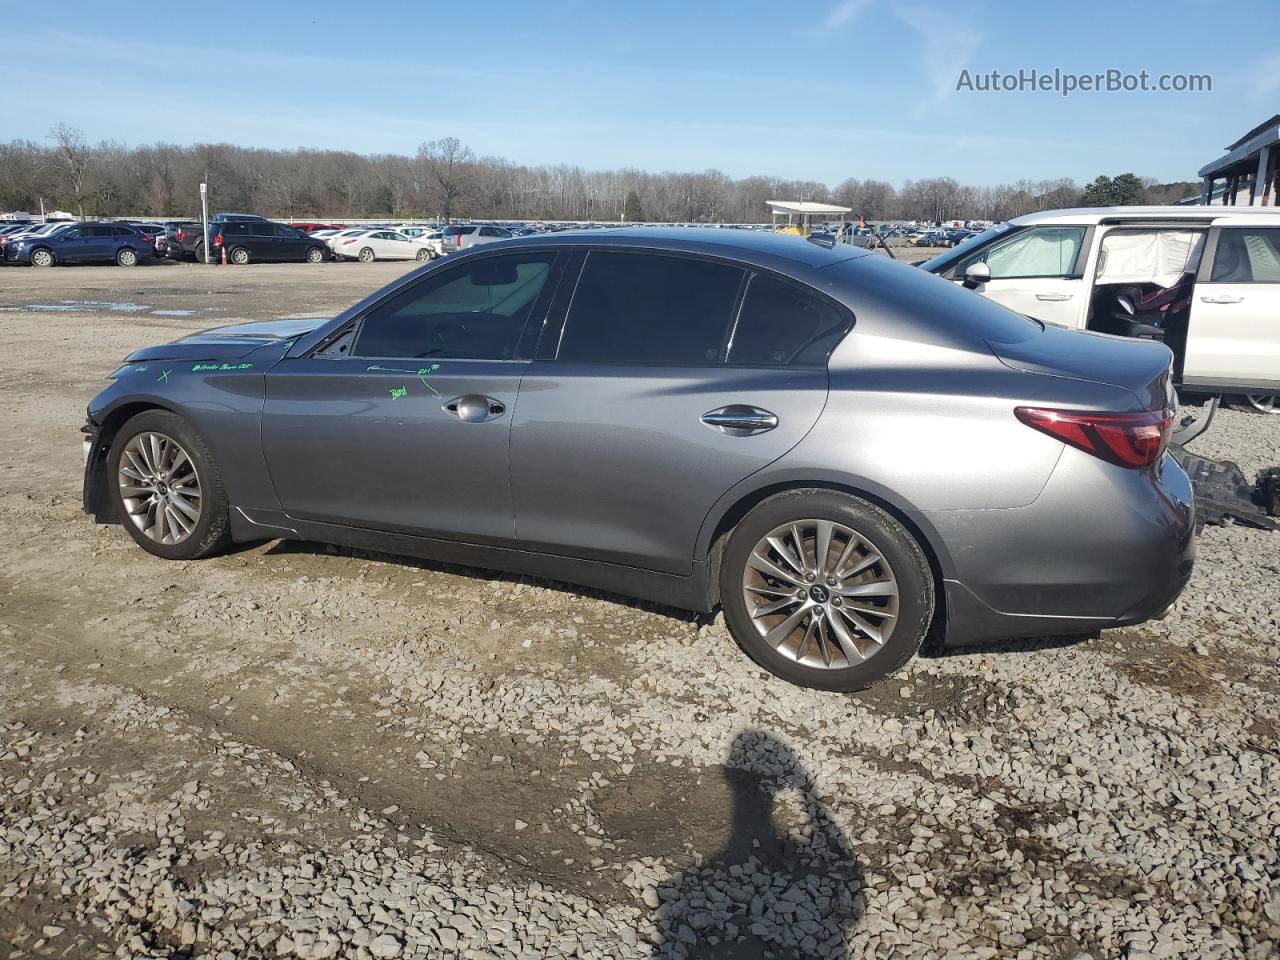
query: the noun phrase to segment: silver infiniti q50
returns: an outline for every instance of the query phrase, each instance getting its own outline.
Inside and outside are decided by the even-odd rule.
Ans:
[[[1084,632],[1143,621],[1167,609],[1189,579],[1194,555],[1194,506],[1189,478],[1166,453],[1173,410],[1170,352],[1161,345],[1047,328],[932,276],[860,250],[734,230],[622,230],[514,239],[460,254],[413,272],[328,321],[265,321],[220,328],[133,353],[88,409],[84,508],[102,522],[117,521],[146,551],[177,560],[208,556],[233,541],[291,538],[346,544],[558,579],[703,612],[721,608],[736,642],[758,663],[791,682],[835,690],[864,688],[911,658],[931,629],[947,644]]]

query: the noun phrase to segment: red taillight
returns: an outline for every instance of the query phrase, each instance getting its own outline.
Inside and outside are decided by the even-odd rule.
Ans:
[[[142,234],[141,237],[144,242],[151,243],[155,243],[155,237],[147,234]]]
[[[176,234],[176,240],[181,243],[185,238],[185,232],[179,229]]]
[[[220,233],[215,236],[214,241],[215,245],[223,245],[223,237]]]
[[[343,241],[343,245],[348,245],[355,242],[358,238],[353,237],[353,238]]]
[[[1017,407],[1014,414],[1021,422],[1106,461],[1128,469],[1141,469],[1158,461],[1168,444],[1172,423],[1172,414],[1166,411],[1118,412],[1087,412],[1026,407]]]
[[[462,236],[461,234],[454,234],[455,246],[456,249],[460,249]]]

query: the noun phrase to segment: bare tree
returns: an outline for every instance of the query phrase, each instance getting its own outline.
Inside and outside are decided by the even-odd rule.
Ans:
[[[417,159],[425,168],[439,195],[442,216],[447,220],[452,217],[456,203],[467,191],[473,181],[472,168],[475,158],[473,152],[454,136],[423,143],[418,150]]]
[[[85,181],[91,162],[91,153],[82,131],[64,124],[60,124],[51,130],[48,139],[54,141],[55,147],[49,161],[56,173],[59,189],[66,192],[76,203],[80,218],[84,219],[84,191]]]

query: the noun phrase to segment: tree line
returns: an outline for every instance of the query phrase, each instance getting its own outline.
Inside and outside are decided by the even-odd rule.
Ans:
[[[14,140],[0,145],[0,210],[64,209],[81,216],[189,217],[199,213],[199,183],[208,182],[212,210],[250,211],[286,219],[427,217],[529,220],[572,220],[686,222],[767,222],[767,199],[806,200],[842,204],[869,220],[1002,220],[1039,210],[1077,206],[1167,202],[1196,193],[1198,183],[1158,184],[1130,173],[1101,177],[1084,187],[1066,178],[984,186],[965,186],[949,176],[906,181],[897,187],[883,180],[848,178],[835,185],[765,176],[733,178],[719,171],[653,173],[635,169],[592,171],[569,164],[528,166],[497,157],[479,156],[453,136],[423,143],[413,156],[313,149],[271,150],[224,144],[127,146],[110,140],[91,145],[80,130],[59,124],[42,141]]]

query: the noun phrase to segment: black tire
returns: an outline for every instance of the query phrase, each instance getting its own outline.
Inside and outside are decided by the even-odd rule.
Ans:
[[[34,266],[41,267],[51,267],[57,263],[56,257],[52,251],[47,248],[40,247],[31,251],[29,258],[30,263]]]
[[[109,497],[118,519],[136,543],[149,553],[169,560],[189,560],[205,558],[222,550],[230,543],[229,503],[220,469],[202,437],[180,416],[165,410],[150,410],[137,415],[126,422],[115,437],[108,455],[106,477]],[[147,432],[162,434],[175,440],[188,455],[199,479],[201,492],[200,516],[189,536],[178,544],[164,544],[150,538],[129,517],[118,481],[120,462],[128,442],[139,434]]]
[[[364,247],[358,253],[358,260],[361,262],[370,263],[375,261],[376,257],[372,248]]]
[[[200,263],[204,263],[204,248],[203,243],[197,243],[194,247],[192,254],[193,262]]]
[[[123,267],[133,267],[138,265],[140,258],[136,251],[130,248],[126,247],[118,251],[115,258],[117,265]]]
[[[305,256],[306,261],[310,263],[321,263],[325,260],[323,247],[311,247],[307,249]]]
[[[900,522],[878,506],[853,496],[822,489],[797,489],[771,496],[751,510],[731,533],[721,559],[719,578],[723,612],[730,632],[747,655],[766,670],[791,683],[817,689],[846,692],[864,689],[886,678],[916,654],[928,631],[933,617],[935,601],[933,575],[927,559],[919,544]],[[898,588],[898,607],[894,625],[882,647],[863,661],[850,666],[821,668],[805,665],[769,646],[757,631],[743,592],[743,576],[751,553],[761,539],[781,525],[800,520],[828,520],[843,525],[875,544],[892,569]]]
[[[250,261],[250,255],[248,250],[243,247],[234,247],[229,254],[229,260],[232,264],[239,265],[247,265]]]

